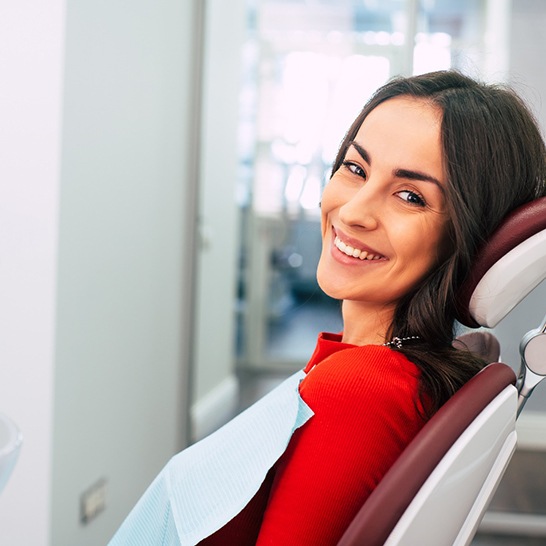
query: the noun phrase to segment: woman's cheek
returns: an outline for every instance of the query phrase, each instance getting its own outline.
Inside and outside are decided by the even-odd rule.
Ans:
[[[333,203],[334,199],[335,189],[331,180],[326,186],[323,192],[321,200],[321,217],[322,231],[323,237],[328,227],[328,216],[331,211],[335,206]]]

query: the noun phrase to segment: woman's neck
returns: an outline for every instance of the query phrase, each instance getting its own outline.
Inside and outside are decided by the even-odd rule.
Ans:
[[[343,328],[343,336],[342,341],[353,345],[382,344],[386,342],[388,331],[392,323],[394,312],[394,306],[383,306],[379,307],[371,306],[363,302],[345,300],[342,304]]]

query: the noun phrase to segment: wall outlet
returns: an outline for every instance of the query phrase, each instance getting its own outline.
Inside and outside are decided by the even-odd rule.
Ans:
[[[105,509],[106,501],[106,489],[107,483],[106,479],[100,479],[82,494],[80,498],[80,519],[82,524],[87,524],[97,516],[101,512]]]

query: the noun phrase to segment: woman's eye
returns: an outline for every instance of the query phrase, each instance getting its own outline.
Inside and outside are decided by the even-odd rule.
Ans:
[[[422,197],[418,194],[412,191],[408,190],[405,190],[398,192],[398,196],[405,201],[413,205],[422,207],[426,206],[426,203]]]
[[[344,167],[348,169],[354,174],[363,178],[366,178],[366,172],[358,165],[357,164],[350,161],[344,161],[343,163]]]

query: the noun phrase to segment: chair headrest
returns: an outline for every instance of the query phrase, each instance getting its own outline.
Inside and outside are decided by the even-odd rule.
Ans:
[[[501,320],[538,285],[546,278],[546,196],[525,204],[511,212],[494,232],[481,250],[469,276],[459,290],[457,319],[464,325],[475,328],[480,326],[493,327]]]

